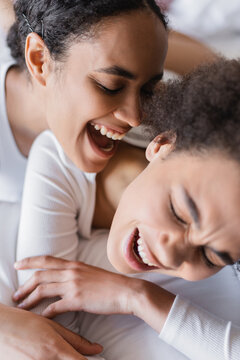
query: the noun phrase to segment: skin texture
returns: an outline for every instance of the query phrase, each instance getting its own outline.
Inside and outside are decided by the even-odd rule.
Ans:
[[[103,156],[96,152],[90,143],[87,128],[90,123],[96,125],[104,125],[107,129],[123,134],[141,122],[141,106],[146,94],[152,91],[161,77],[163,69],[163,63],[167,49],[167,34],[162,24],[155,15],[147,11],[138,11],[117,17],[113,21],[107,20],[104,25],[99,25],[98,36],[92,39],[75,43],[70,47],[66,61],[62,63],[57,63],[53,61],[41,38],[35,33],[29,34],[26,43],[26,61],[31,77],[31,84],[26,84],[19,74],[15,74],[25,87],[26,94],[23,89],[24,97],[31,91],[34,102],[26,102],[26,117],[18,118],[16,107],[12,107],[11,92],[7,92],[7,102],[9,119],[18,144],[29,144],[21,150],[25,155],[28,151],[33,135],[37,135],[40,125],[42,129],[50,128],[56,136],[69,158],[82,170],[90,172],[98,172],[104,167],[113,154]],[[132,80],[123,75],[106,73],[102,69],[111,68],[116,66],[126,70],[133,75]],[[34,112],[38,118],[38,121],[27,121],[34,105],[36,107]],[[14,87],[7,82],[7,89],[14,91]],[[13,93],[12,99],[19,98],[19,94]],[[14,104],[25,104],[24,101],[15,101]],[[12,74],[12,84],[15,79]],[[13,69],[8,72],[17,70]]]

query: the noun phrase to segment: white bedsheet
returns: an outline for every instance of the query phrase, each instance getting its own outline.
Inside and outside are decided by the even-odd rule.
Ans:
[[[224,55],[230,58],[240,57],[240,0],[202,0],[198,1],[190,0],[173,0],[169,13],[168,12],[170,26],[175,30],[196,38],[209,45]]]

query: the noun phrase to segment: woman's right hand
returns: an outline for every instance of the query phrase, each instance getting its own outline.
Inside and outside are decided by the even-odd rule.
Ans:
[[[27,360],[31,359],[38,360],[42,359],[51,360],[82,360],[87,358],[80,354],[89,355],[99,354],[102,350],[101,345],[91,343],[87,340],[76,334],[66,329],[57,323],[45,318],[27,311],[8,307],[4,305],[0,304],[0,344],[1,360]]]

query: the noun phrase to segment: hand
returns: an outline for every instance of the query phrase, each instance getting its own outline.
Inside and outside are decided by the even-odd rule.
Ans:
[[[93,344],[76,334],[66,329],[53,321],[23,310],[8,307],[0,304],[0,340],[1,360],[7,360],[11,359],[24,360],[32,359],[37,360],[45,359],[52,360],[85,360],[87,359],[79,353],[93,355],[102,352],[102,347],[97,344]]]
[[[25,259],[15,264],[16,270],[31,269],[43,269],[46,271],[36,271],[34,275],[22,286],[18,290],[13,297],[14,301],[22,301],[18,306],[24,309],[30,309],[37,305],[40,301],[46,298],[60,297],[60,300],[49,305],[44,311],[42,315],[50,318],[62,313],[70,311],[83,311],[100,314],[126,313],[125,314],[133,313],[132,304],[130,300],[134,298],[134,291],[137,291],[138,284],[143,280],[135,279],[109,272],[102,269],[91,266],[78,262],[74,262],[48,256],[39,256]]]

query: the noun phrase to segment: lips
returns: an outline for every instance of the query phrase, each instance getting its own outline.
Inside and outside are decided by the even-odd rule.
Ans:
[[[104,158],[108,158],[112,156],[115,152],[119,143],[119,141],[111,139],[106,136],[103,135],[98,131],[90,124],[88,124],[87,127],[87,132],[89,140],[90,143],[94,151],[100,156]]]
[[[135,228],[134,230],[128,238],[125,244],[125,246],[123,250],[125,258],[130,267],[134,270],[139,271],[143,271],[143,272],[157,269],[157,267],[155,266],[150,266],[143,262],[143,260],[138,250],[138,242],[140,238],[140,236],[138,228]]]

